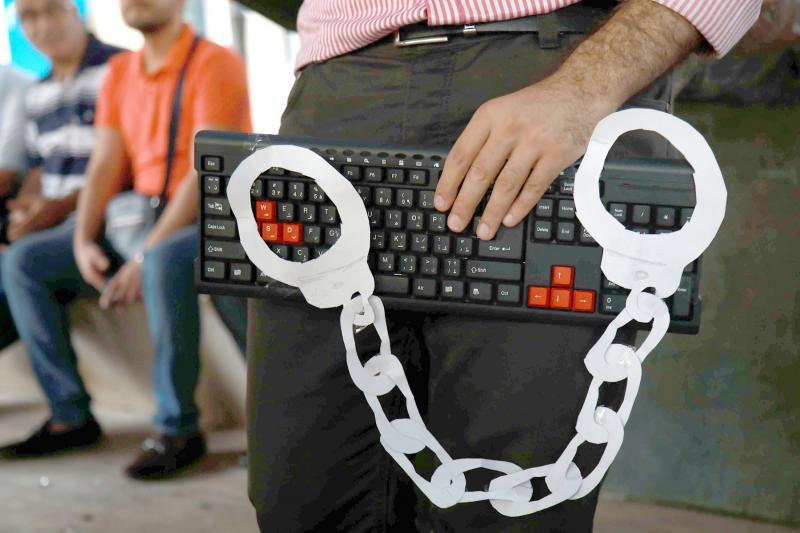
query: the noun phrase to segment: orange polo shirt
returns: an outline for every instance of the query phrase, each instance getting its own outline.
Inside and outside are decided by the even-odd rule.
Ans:
[[[134,189],[141,194],[156,196],[163,190],[167,156],[169,127],[174,94],[180,71],[188,55],[195,33],[188,25],[184,24],[181,34],[171,50],[165,63],[159,70],[149,74],[144,71],[143,51],[121,53],[112,58],[97,104],[95,126],[120,130],[131,165]],[[243,62],[235,53],[208,40],[200,39],[186,71],[182,93],[182,103],[169,189],[170,197],[191,169],[190,151],[194,135],[199,128],[211,125],[237,131],[251,132],[251,123],[245,70]]]

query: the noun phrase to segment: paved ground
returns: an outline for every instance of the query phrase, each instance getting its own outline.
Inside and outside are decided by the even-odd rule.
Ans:
[[[240,431],[218,432],[209,437],[210,457],[182,478],[168,482],[146,483],[129,481],[120,472],[149,430],[147,417],[141,414],[104,409],[97,415],[109,435],[107,441],[94,451],[70,454],[55,458],[0,464],[0,533],[143,533],[168,531],[172,533],[257,533],[254,516],[246,497],[246,473],[238,464],[238,456],[244,448],[244,434]],[[711,515],[604,498],[598,510],[596,531],[600,533],[679,532],[761,533],[791,531],[784,528]],[[0,398],[0,442],[24,436],[47,415],[39,403],[14,401]]]

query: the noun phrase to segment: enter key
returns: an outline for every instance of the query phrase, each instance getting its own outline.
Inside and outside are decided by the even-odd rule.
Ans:
[[[514,227],[510,228],[503,226],[499,228],[494,239],[490,241],[479,241],[478,252],[479,256],[488,258],[507,259],[513,259],[518,260],[522,258],[522,253],[524,234],[524,224],[521,223]]]

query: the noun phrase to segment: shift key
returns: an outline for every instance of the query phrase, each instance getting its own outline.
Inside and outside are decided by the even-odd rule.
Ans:
[[[515,281],[521,280],[522,269],[522,265],[517,263],[511,263],[487,261],[467,260],[466,274],[468,278],[489,279]]]
[[[246,255],[242,246],[239,242],[213,241],[207,240],[204,244],[205,256],[210,257],[226,259],[245,259]]]
[[[524,233],[523,222],[514,227],[508,228],[502,225],[498,230],[494,239],[490,241],[479,240],[478,255],[484,257],[502,259],[514,259],[518,260],[522,258],[522,252]]]

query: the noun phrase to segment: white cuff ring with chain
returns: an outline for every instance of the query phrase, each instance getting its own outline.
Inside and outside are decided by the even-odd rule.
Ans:
[[[434,505],[444,508],[460,503],[488,500],[497,511],[506,516],[523,516],[587,495],[599,484],[619,450],[642,377],[641,364],[666,333],[671,319],[664,300],[677,290],[682,270],[709,246],[725,215],[726,189],[717,161],[703,136],[684,121],[666,113],[641,109],[631,109],[611,114],[596,126],[575,178],[574,198],[578,219],[603,249],[601,268],[608,280],[630,290],[625,306],[585,356],[584,365],[593,378],[575,425],[576,434],[554,463],[528,468],[503,460],[451,457],[428,429],[420,413],[399,359],[392,354],[383,303],[374,294],[374,280],[367,264],[369,228],[365,206],[350,182],[313,151],[292,145],[274,145],[255,151],[236,168],[227,187],[227,196],[236,219],[242,246],[255,266],[274,279],[299,288],[309,304],[322,308],[342,306],[341,323],[347,366],[355,385],[362,391],[374,414],[382,445]],[[696,205],[690,221],[675,233],[642,235],[629,231],[608,213],[600,200],[599,177],[611,146],[622,133],[638,129],[658,132],[675,146],[694,169]],[[256,178],[270,167],[279,167],[312,177],[336,205],[341,217],[342,236],[323,256],[305,263],[292,263],[277,257],[260,237],[251,204],[250,189]],[[364,327],[372,324],[381,340],[380,352],[362,364],[356,349],[353,326]],[[633,321],[653,324],[647,337],[637,349],[613,342],[618,329]],[[592,471],[585,476],[573,462],[580,444],[606,444],[601,459]],[[617,411],[597,404],[602,383],[627,380],[622,404]],[[408,417],[389,421],[378,399],[397,387],[405,398]],[[429,480],[419,475],[408,456],[428,448],[441,463]],[[483,491],[467,491],[465,472],[485,468],[499,473]],[[530,480],[543,477],[550,493],[535,498]]]

